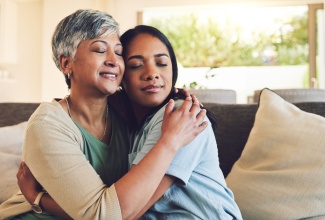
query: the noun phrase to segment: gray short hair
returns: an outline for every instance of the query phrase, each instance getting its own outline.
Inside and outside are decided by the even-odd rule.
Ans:
[[[62,55],[69,56],[74,59],[78,45],[83,41],[87,39],[92,39],[101,36],[106,36],[115,33],[119,35],[119,27],[118,23],[114,20],[112,16],[105,12],[100,11],[96,10],[89,9],[85,10],[79,10],[61,20],[58,25],[57,25],[52,38],[52,47],[53,59],[57,67],[62,71],[60,65],[59,57]]]

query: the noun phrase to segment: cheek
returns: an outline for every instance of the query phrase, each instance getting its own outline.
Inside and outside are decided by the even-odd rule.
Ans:
[[[124,74],[122,82],[123,87],[127,93],[131,90],[132,90],[132,79],[130,78],[128,73],[124,72]]]
[[[172,89],[170,88],[172,87],[173,75],[171,71],[167,76],[166,74],[165,80],[168,85],[168,88]]]
[[[125,64],[123,59],[122,58],[119,62],[120,69],[122,74],[124,75],[125,69]]]

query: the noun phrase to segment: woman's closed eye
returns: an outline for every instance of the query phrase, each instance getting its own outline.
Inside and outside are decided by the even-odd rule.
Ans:
[[[128,61],[126,66],[127,66],[128,69],[132,69],[133,70],[141,68],[143,66],[143,62],[139,59],[133,59]]]
[[[169,65],[166,63],[157,63],[155,64],[159,67],[165,67]]]
[[[106,49],[96,49],[92,51],[96,53],[101,53],[102,54],[106,52]]]
[[[122,56],[122,52],[120,51],[115,51],[115,54],[118,56]]]
[[[128,67],[129,69],[133,69],[133,70],[141,68],[143,66],[140,64],[136,65],[129,65]]]

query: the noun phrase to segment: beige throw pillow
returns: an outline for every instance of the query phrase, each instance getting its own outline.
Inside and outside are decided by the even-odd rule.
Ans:
[[[259,105],[254,124],[245,147],[240,158],[234,165],[226,180],[229,187],[234,193],[236,202],[241,210],[244,219],[250,220],[279,219],[283,220],[288,219],[298,219],[321,216],[325,219],[325,118],[320,116],[302,111],[292,104],[287,102],[270,90],[264,89],[261,94]]]
[[[19,190],[18,184],[17,183],[16,174],[18,170],[21,159],[22,147],[24,136],[25,129],[28,122],[23,122],[16,125],[3,127],[0,127],[0,204],[9,198]]]

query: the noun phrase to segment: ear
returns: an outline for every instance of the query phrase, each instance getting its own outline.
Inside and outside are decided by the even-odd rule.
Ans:
[[[71,64],[72,60],[70,56],[60,55],[59,59],[60,63],[60,67],[61,67],[63,73],[66,74],[72,73]]]

